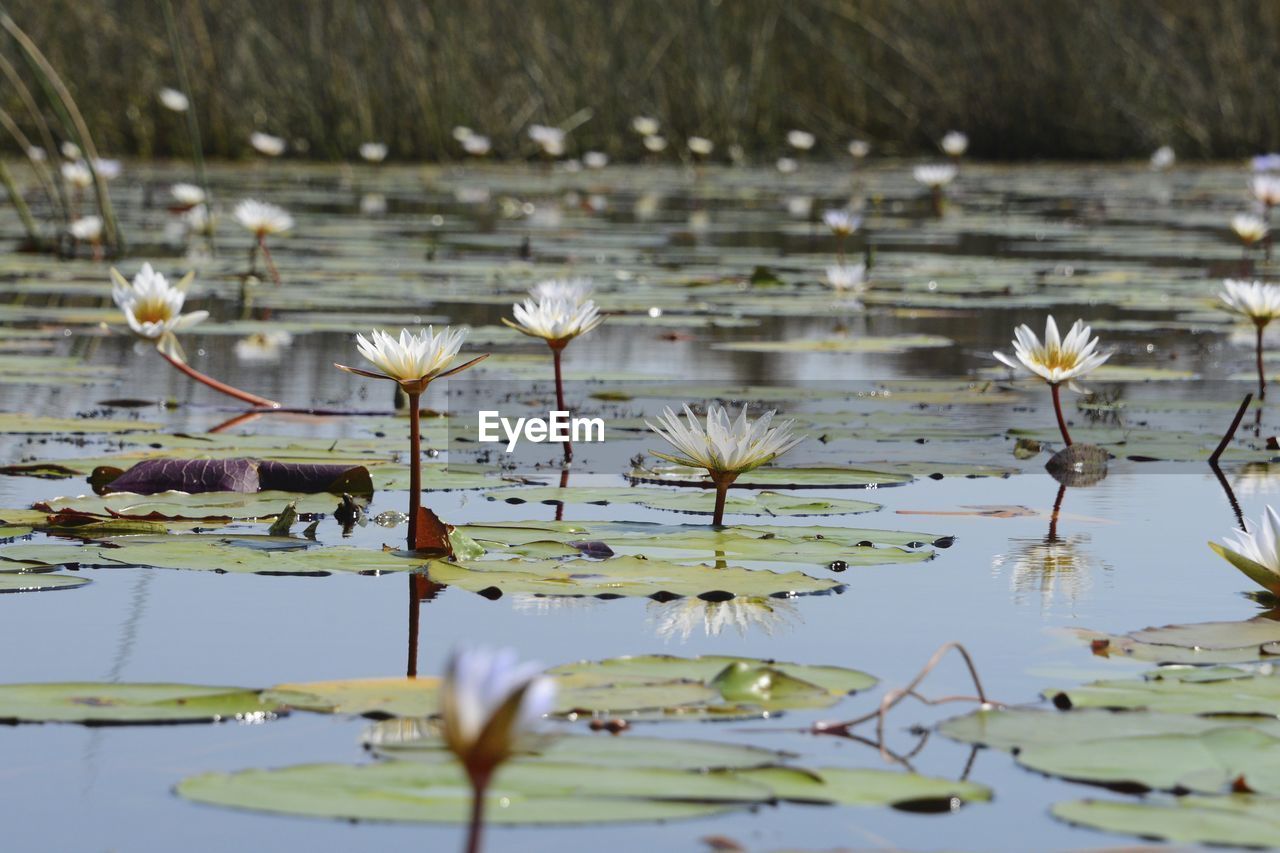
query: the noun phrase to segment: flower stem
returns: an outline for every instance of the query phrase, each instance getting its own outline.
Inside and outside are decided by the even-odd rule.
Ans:
[[[1062,410],[1060,396],[1060,383],[1051,383],[1050,385],[1055,412],[1059,428],[1066,446],[1070,447],[1073,443],[1068,430]]]
[[[557,405],[557,409],[561,411],[568,411],[565,401],[563,386],[562,365],[562,359],[561,354],[564,344],[557,345],[551,344],[553,358]],[[567,440],[562,443],[565,462],[571,462],[573,457],[572,444]]]
[[[254,406],[267,409],[276,409],[281,408],[281,403],[246,392],[221,382],[198,371],[181,361],[158,349],[159,354],[174,367],[191,378],[217,391]]]
[[[408,398],[410,426],[410,494],[407,550],[415,550],[417,543],[417,527],[421,496],[421,461],[420,438],[420,392],[406,392]]]
[[[485,805],[485,795],[487,787],[487,780],[473,780],[472,791],[473,796],[470,821],[465,849],[466,853],[480,853],[481,847]]]
[[[277,286],[281,285],[281,278],[270,251],[266,244],[265,235],[261,235],[258,240],[258,245],[265,259],[270,273],[274,282]]]
[[[1259,391],[1258,396],[1259,400],[1264,400],[1266,391],[1266,381],[1263,360],[1263,336],[1266,323],[1264,322],[1255,323],[1256,329],[1256,366],[1258,378]]]
[[[716,489],[716,497],[712,523],[716,527],[722,527],[728,488],[737,478],[738,474],[734,472],[711,472],[711,477]]]
[[[251,246],[249,252],[249,275],[256,276],[257,271],[256,268],[258,248],[260,244],[260,241],[255,241]]]
[[[933,214],[938,217],[944,216],[944,196],[941,186],[933,186],[931,189],[931,198]]]

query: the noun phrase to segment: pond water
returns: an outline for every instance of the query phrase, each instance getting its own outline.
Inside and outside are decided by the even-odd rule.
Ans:
[[[911,483],[856,492],[819,481],[803,497],[873,502],[870,513],[764,517],[730,513],[728,524],[908,530],[933,559],[802,571],[836,588],[826,594],[732,602],[478,594],[463,583],[411,604],[405,573],[296,577],[123,567],[79,569],[93,583],[59,593],[0,596],[1,682],[173,682],[265,688],[276,684],[405,674],[410,610],[420,609],[418,672],[435,675],[458,644],[508,645],[547,665],[641,654],[732,655],[854,667],[881,683],[833,706],[736,721],[635,723],[631,733],[748,743],[792,752],[810,766],[902,768],[866,744],[800,732],[815,721],[847,719],[874,710],[884,690],[905,685],[943,642],[961,641],[974,657],[989,697],[1008,704],[1038,704],[1041,691],[1140,674],[1151,665],[1097,655],[1067,628],[1122,634],[1151,625],[1248,620],[1264,608],[1242,595],[1251,584],[1206,547],[1237,524],[1229,498],[1205,460],[1252,382],[1252,338],[1213,306],[1220,279],[1241,270],[1241,252],[1225,222],[1247,204],[1247,173],[1235,164],[1154,174],[1142,166],[964,166],[939,219],[901,162],[856,173],[810,162],[797,172],[611,167],[593,172],[497,167],[214,166],[210,187],[224,207],[247,195],[284,205],[298,220],[294,233],[271,243],[284,284],[241,284],[249,241],[225,215],[213,247],[173,232],[166,187],[189,176],[184,166],[133,163],[112,186],[131,252],[117,264],[128,275],[149,259],[168,275],[197,270],[189,303],[214,315],[182,341],[200,371],[296,407],[371,411],[363,417],[268,415],[215,433],[218,454],[270,456],[295,439],[376,460],[403,462],[406,428],[386,386],[332,369],[332,362],[359,363],[350,336],[368,328],[432,322],[472,325],[467,351],[495,353],[484,367],[430,391],[423,405],[452,417],[428,420],[426,444],[469,476],[492,475],[474,487],[435,492],[429,467],[424,500],[445,521],[706,524],[710,517],[629,504],[512,502],[523,488],[559,483],[553,444],[525,449],[503,482],[499,452],[466,441],[480,398],[527,412],[551,399],[547,350],[498,325],[513,300],[540,278],[589,275],[609,321],[565,350],[570,404],[605,418],[611,437],[602,448],[580,447],[569,487],[625,488],[631,455],[662,448],[640,423],[666,403],[746,399],[784,410],[810,438],[784,464],[908,471]],[[12,849],[234,849],[448,849],[462,840],[459,826],[343,822],[214,808],[177,797],[173,786],[193,774],[320,762],[365,763],[363,717],[298,713],[260,724],[89,727],[53,724],[0,727]],[[18,221],[6,208],[0,376],[3,464],[184,450],[242,409],[167,368],[154,352],[98,325],[117,323],[105,264],[16,253]],[[943,815],[873,807],[785,804],[684,821],[579,827],[495,827],[488,850],[700,850],[704,836],[729,836],[752,850],[854,848],[1050,850],[1126,843],[1126,837],[1073,827],[1049,816],[1052,804],[1084,797],[1133,798],[1023,770],[1007,752],[972,748],[934,733],[908,763],[918,773],[988,785],[994,797]],[[1023,321],[1039,330],[1045,314],[1089,321],[1115,356],[1067,405],[1078,441],[1103,443],[1114,455],[1105,480],[1063,492],[1042,466],[1059,443],[1045,386],[1015,380],[990,357]],[[1257,519],[1280,480],[1267,466],[1273,411],[1250,414],[1222,468],[1246,516]],[[874,258],[870,288],[858,305],[820,283],[838,248],[819,220],[822,210],[854,202],[865,218],[845,250]],[[83,473],[62,480],[0,475],[0,508],[92,493]],[[889,749],[911,754],[923,729],[970,707],[906,702],[888,716]],[[321,545],[378,550],[403,543],[403,527],[357,526],[345,534],[328,508],[315,533]],[[947,660],[921,689],[928,696],[973,692],[958,660]],[[290,330],[292,342],[256,360],[235,344],[252,330]],[[366,516],[406,509],[404,487],[377,490]],[[1045,450],[1017,459],[1011,429],[1045,442]],[[267,521],[229,524],[231,532],[266,533]],[[63,542],[35,533],[8,546]],[[45,421],[78,418],[88,433]],[[767,571],[769,557],[740,562]]]

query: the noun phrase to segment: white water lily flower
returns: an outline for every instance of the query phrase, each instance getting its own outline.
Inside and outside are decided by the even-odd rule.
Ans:
[[[544,154],[551,157],[557,157],[563,155],[565,151],[565,131],[558,128],[537,124],[529,126],[528,133],[529,137],[540,146]]]
[[[171,354],[179,354],[173,335],[178,331],[192,327],[208,317],[207,310],[182,314],[187,288],[195,273],[189,273],[175,285],[171,285],[163,274],[155,271],[150,263],[145,263],[130,283],[115,268],[111,270],[113,282],[112,296],[115,303],[124,314],[130,328],[139,337],[156,343]]]
[[[415,335],[407,329],[402,329],[398,338],[378,330],[372,331],[369,340],[358,333],[356,337],[357,348],[362,357],[384,372],[379,373],[335,363],[340,370],[371,378],[386,379],[398,382],[407,393],[422,393],[431,381],[463,371],[488,356],[483,355],[457,366],[452,366],[469,329],[465,327],[445,327],[438,335],[431,326]]]
[[[61,143],[60,148],[61,155],[67,160],[76,161],[81,160],[82,154],[80,147],[74,142],[68,140]]]
[[[279,360],[283,350],[291,345],[294,337],[289,332],[282,330],[264,332],[256,332],[238,340],[235,344],[234,349],[237,360],[245,362],[273,362]]]
[[[106,180],[113,180],[121,175],[122,169],[122,165],[119,160],[98,158],[93,160],[93,166],[96,172]]]
[[[1176,156],[1174,151],[1169,145],[1164,145],[1155,150],[1150,158],[1150,167],[1154,170],[1161,171],[1166,170],[1172,167],[1176,161]]]
[[[468,154],[474,156],[485,156],[491,151],[491,140],[486,136],[474,134],[467,137],[461,141],[464,151]]]
[[[1270,153],[1268,154],[1258,155],[1251,158],[1251,167],[1254,172],[1263,172],[1276,171],[1280,170],[1280,153]]]
[[[583,156],[583,164],[590,169],[603,169],[608,165],[609,159],[608,155],[603,152],[597,151],[588,151]]]
[[[26,150],[26,155],[32,162],[42,163],[47,160],[47,154],[43,147],[35,145],[29,145]]]
[[[101,217],[91,215],[79,218],[71,222],[68,227],[68,231],[74,239],[83,242],[96,243],[101,240],[103,225]]]
[[[85,161],[77,160],[70,162],[64,162],[61,167],[61,173],[65,181],[75,188],[82,189],[90,187],[93,183],[93,175]]]
[[[788,421],[770,428],[776,410],[767,411],[753,422],[748,419],[746,405],[732,421],[725,407],[713,404],[708,408],[704,426],[688,406],[684,406],[687,426],[671,408],[666,408],[656,424],[646,421],[646,425],[678,451],[674,456],[654,452],[656,456],[678,464],[707,469],[712,475],[745,473],[768,463],[800,443],[804,437],[793,435],[794,421]]]
[[[954,130],[945,134],[940,141],[940,147],[948,156],[955,157],[959,157],[965,154],[969,145],[969,140],[966,134]]]
[[[932,189],[938,189],[946,186],[954,180],[957,174],[957,169],[953,164],[922,164],[914,167],[913,176],[916,182]]]
[[[1250,189],[1256,200],[1269,208],[1280,204],[1280,175],[1266,174],[1259,174],[1252,177],[1250,184]]]
[[[530,734],[537,722],[554,708],[556,685],[552,679],[541,674],[541,667],[534,663],[519,664],[515,650],[494,651],[478,648],[454,652],[448,661],[440,691],[443,741],[462,764],[475,787],[483,790],[494,771],[516,751],[522,738]]]
[[[649,136],[656,135],[660,129],[660,122],[655,118],[644,116],[637,116],[632,119],[632,129],[643,136]]]
[[[1043,345],[1032,329],[1024,324],[1015,329],[1014,358],[994,351],[994,358],[1016,370],[1020,365],[1052,385],[1071,381],[1092,371],[1107,361],[1112,353],[1100,353],[1096,351],[1099,343],[1099,338],[1091,338],[1091,328],[1080,319],[1074,323],[1065,338],[1061,338],[1055,319],[1050,315],[1046,322],[1045,339]]]
[[[215,233],[216,219],[211,214],[206,204],[199,204],[184,213],[184,221],[188,229],[194,234],[209,235]]]
[[[698,136],[691,136],[686,141],[688,149],[694,154],[700,156],[708,156],[714,151],[714,143],[709,139]]]
[[[1210,542],[1209,547],[1261,586],[1273,592],[1280,592],[1280,517],[1272,507],[1267,505],[1264,521],[1257,525],[1250,524],[1246,519],[1246,529],[1237,531],[1222,544]]]
[[[188,110],[190,105],[188,97],[182,92],[172,88],[165,87],[160,89],[158,93],[159,100],[165,108],[175,112],[184,112]]]
[[[813,148],[817,138],[811,133],[801,130],[793,129],[787,133],[786,138],[787,144],[799,151],[807,151]]]
[[[185,208],[190,208],[204,203],[206,199],[204,189],[194,184],[180,182],[171,185],[170,190],[171,195],[179,205]]]
[[[593,287],[591,278],[578,277],[565,279],[548,279],[539,282],[530,289],[530,294],[535,300],[552,299],[560,299],[575,305],[588,301],[591,296]]]
[[[1280,316],[1280,286],[1256,281],[1251,282],[1228,279],[1223,280],[1223,290],[1218,296],[1227,310],[1250,319],[1256,324],[1265,325]]]
[[[648,619],[654,627],[655,634],[664,641],[688,641],[692,635],[703,633],[712,638],[730,630],[745,638],[755,628],[768,637],[784,632],[803,622],[798,609],[787,599],[739,596],[726,601],[706,601],[693,596],[664,602],[652,601],[647,603]]]
[[[665,137],[658,135],[649,135],[644,137],[643,144],[647,151],[654,153],[659,153],[665,150],[668,146],[668,142]]]
[[[532,299],[513,305],[514,322],[503,317],[503,323],[528,336],[542,338],[554,347],[562,347],[569,341],[596,328],[604,321],[593,301],[589,299],[575,301],[565,296],[542,294],[536,300]]]
[[[388,146],[380,142],[367,142],[360,145],[358,151],[361,158],[368,162],[375,163],[381,162],[388,156]]]
[[[833,265],[826,268],[826,283],[835,290],[842,291],[850,290],[862,291],[866,278],[866,263],[856,263],[858,264]]]
[[[853,140],[848,143],[847,151],[854,159],[859,160],[866,158],[869,154],[871,149],[871,145],[868,141],[862,140]]]
[[[249,141],[252,147],[261,154],[271,157],[277,157],[284,153],[286,146],[286,139],[262,132],[256,131],[251,133]]]
[[[775,164],[777,171],[782,174],[790,174],[795,172],[798,168],[798,163],[794,158],[786,157],[779,157]]]
[[[1231,228],[1240,240],[1248,245],[1256,243],[1264,238],[1268,231],[1268,226],[1262,218],[1251,214],[1239,214],[1232,217],[1231,222]]]
[[[829,209],[823,213],[823,221],[833,234],[839,237],[846,237],[857,231],[861,224],[861,217],[845,209]]]
[[[474,132],[470,127],[458,125],[452,129],[452,136],[456,141],[461,142],[475,134]]]
[[[273,204],[261,202],[251,199],[245,199],[238,203],[233,213],[237,221],[244,227],[259,237],[283,233],[293,228],[294,220],[283,208]]]

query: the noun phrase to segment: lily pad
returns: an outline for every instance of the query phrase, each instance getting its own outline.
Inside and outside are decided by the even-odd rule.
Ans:
[[[1270,848],[1280,836],[1280,799],[1242,795],[1213,797],[1187,796],[1168,801],[1121,802],[1089,799],[1054,804],[1050,812],[1059,820],[1104,831],[1172,842]]]
[[[273,718],[285,712],[283,706],[263,699],[259,691],[244,688],[162,683],[37,683],[0,685],[0,723],[32,723],[57,722],[93,725],[216,722],[231,720],[259,721]]]
[[[0,571],[0,593],[14,593],[52,591],[77,588],[92,582],[87,578],[62,573],[44,572],[18,572]]]
[[[712,514],[714,500],[712,495],[693,492],[627,487],[614,488],[604,487],[578,488],[536,487],[504,490],[486,496],[491,500],[502,500],[508,503],[538,502],[548,504],[637,504],[651,508],[698,514]],[[880,505],[863,501],[827,498],[808,498],[765,491],[753,494],[735,494],[727,498],[725,510],[728,514],[783,516],[830,515],[870,512],[879,509]]]
[[[916,811],[948,812],[956,810],[966,803],[991,801],[992,789],[977,783],[937,778],[880,769],[826,768],[802,769],[785,766],[733,772],[734,776],[768,786],[779,799],[797,802],[861,806],[890,806]]]
[[[1068,632],[1089,642],[1095,655],[1104,656],[1114,655],[1156,663],[1191,664],[1216,664],[1239,663],[1261,660],[1280,654],[1280,622],[1262,617],[1244,621],[1195,623],[1148,628],[1123,635],[1111,635],[1083,630]]]
[[[953,345],[953,340],[937,335],[916,334],[887,337],[864,336],[766,341],[740,341],[712,344],[713,349],[743,352],[776,353],[854,353],[875,354],[898,353],[916,349],[945,347]]]
[[[1143,679],[1097,681],[1077,687],[1046,693],[1059,708],[1087,708],[1140,709],[1185,714],[1229,714],[1274,717],[1280,714],[1280,675],[1223,667],[1210,670],[1182,667],[1166,667],[1147,674]]]

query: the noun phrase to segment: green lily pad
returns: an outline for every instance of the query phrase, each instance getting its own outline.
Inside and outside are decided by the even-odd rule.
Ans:
[[[91,582],[89,579],[73,575],[49,572],[20,572],[0,571],[0,593],[14,593],[52,591],[81,587]]]
[[[502,500],[508,503],[538,502],[548,504],[637,504],[651,508],[698,514],[712,514],[714,497],[709,493],[625,487],[584,487],[580,488],[534,487],[519,489],[508,489],[486,495],[490,500]],[[765,491],[760,493],[734,494],[727,498],[725,511],[729,514],[792,516],[850,514],[876,511],[881,505],[863,501],[826,498],[808,498]]]
[[[916,334],[887,337],[862,336],[764,341],[740,341],[712,344],[712,349],[743,352],[776,353],[853,353],[876,354],[899,353],[916,349],[946,347],[954,344],[951,339],[936,335]]]
[[[115,420],[100,418],[65,418],[36,416],[28,413],[0,412],[0,434],[59,435],[107,434],[137,432],[152,432],[162,428],[162,424],[137,420]]]
[[[143,495],[121,492],[104,495],[84,495],[76,497],[61,497],[41,502],[38,507],[52,513],[67,511],[116,518],[153,520],[204,521],[260,520],[274,518],[291,502],[295,502],[295,511],[301,514],[332,513],[339,501],[339,496],[327,493],[311,494],[277,491],[264,491],[252,493],[226,492],[210,492],[194,494],[176,491],[170,491],[149,495]]]
[[[978,783],[951,780],[880,769],[826,768],[803,769],[786,767],[772,767],[753,770],[736,771],[731,775],[768,786],[779,799],[798,802],[861,806],[891,806],[919,811],[954,811],[966,803],[991,801],[992,790]]]
[[[1280,799],[1243,795],[1214,797],[1188,796],[1169,801],[1122,802],[1102,800],[1082,800],[1059,803],[1050,809],[1054,817],[1066,822],[1104,831],[1172,842],[1270,848],[1280,836]]]
[[[1074,630],[1070,633],[1090,643],[1094,653],[1100,656],[1114,655],[1155,663],[1190,664],[1225,664],[1257,661],[1280,654],[1280,622],[1262,617],[1243,621],[1195,623],[1148,628],[1123,635],[1112,635],[1084,630]]]
[[[79,723],[92,725],[215,722],[234,720],[258,721],[273,718],[285,712],[282,706],[264,699],[257,690],[232,687],[154,683],[40,683],[0,685],[0,723],[37,723],[50,722]]]
[[[1165,667],[1147,674],[1143,679],[1103,680],[1059,691],[1046,692],[1060,708],[1085,708],[1140,709],[1183,714],[1230,714],[1274,717],[1280,713],[1280,675],[1218,666],[1209,670],[1191,667]]]

